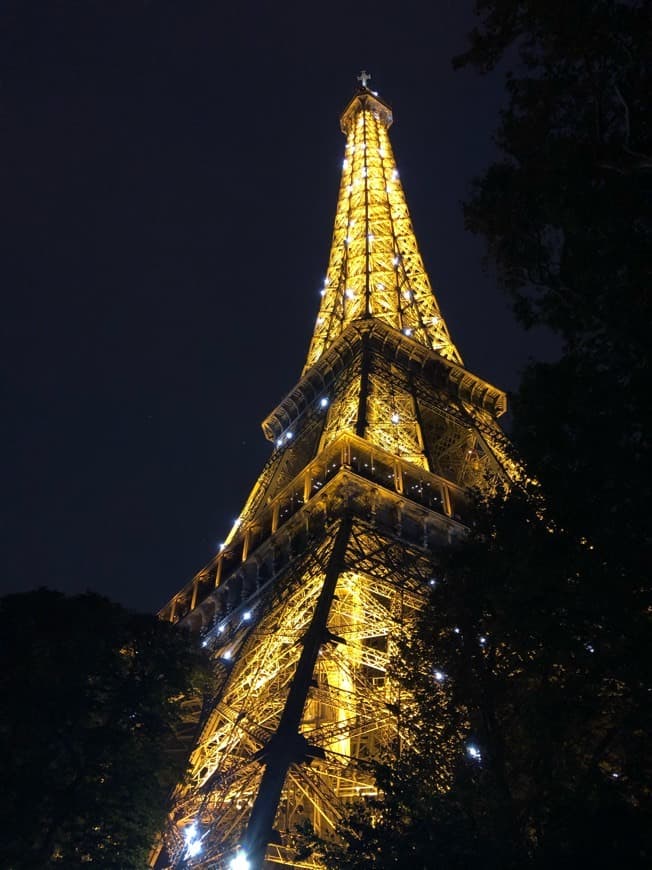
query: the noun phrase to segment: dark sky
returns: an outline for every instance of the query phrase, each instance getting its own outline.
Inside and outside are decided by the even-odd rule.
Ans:
[[[472,23],[471,2],[325,3],[140,0],[96,2],[6,0],[0,3],[0,229],[2,309],[2,512],[3,565],[0,593],[48,585],[69,592],[92,588],[137,609],[157,609],[209,559],[229,529],[270,450],[259,423],[298,378],[306,353],[327,261],[344,144],[338,121],[362,66],[373,72],[372,86],[395,107],[392,140],[422,254],[454,340],[470,368],[503,388],[514,389],[526,358],[552,353],[549,337],[524,332],[516,325],[501,293],[482,271],[483,242],[464,232],[461,205],[471,181],[495,155],[491,140],[503,94],[501,77],[451,71],[450,58],[463,48]]]

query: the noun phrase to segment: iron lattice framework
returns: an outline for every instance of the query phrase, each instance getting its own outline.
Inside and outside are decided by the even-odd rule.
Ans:
[[[307,361],[308,366],[314,364],[348,324],[362,317],[375,317],[439,353],[445,358],[461,363],[461,358],[451,340],[434,295],[418,249],[388,134],[392,119],[391,109],[375,95],[365,89],[354,97],[341,116],[341,127],[347,138],[330,259],[321,305]]]
[[[215,663],[219,689],[199,727],[188,780],[178,787],[169,826],[152,860],[157,867],[318,867],[313,859],[296,857],[294,831],[307,820],[321,837],[332,837],[345,804],[376,792],[369,762],[399,744],[401,698],[387,671],[396,640],[408,629],[436,570],[438,550],[464,534],[467,491],[517,476],[496,418],[506,410],[505,394],[466,370],[449,335],[419,255],[387,133],[392,120],[390,107],[363,86],[345,109],[341,124],[347,140],[329,267],[314,335],[301,379],[262,426],[275,447],[223,549],[161,612],[161,617],[201,632]]]

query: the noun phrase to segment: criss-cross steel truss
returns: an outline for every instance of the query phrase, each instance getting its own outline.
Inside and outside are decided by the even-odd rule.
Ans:
[[[350,101],[341,118],[341,127],[347,138],[331,252],[322,301],[306,365],[313,365],[349,323],[366,316],[376,317],[448,359],[461,363],[461,358],[451,340],[434,295],[418,249],[388,134],[393,117],[389,106],[367,89],[363,89]]]
[[[400,746],[402,704],[408,703],[387,672],[396,641],[409,627],[437,570],[437,552],[465,533],[468,489],[487,488],[520,475],[496,420],[506,409],[505,394],[465,369],[448,332],[421,261],[388,138],[391,110],[375,93],[362,86],[341,116],[347,143],[329,266],[312,343],[301,379],[262,425],[275,447],[222,551],[161,610],[161,618],[187,625],[200,632],[215,664],[219,690],[202,722],[190,762],[190,776],[177,789],[169,824],[151,860],[156,867],[238,868],[321,866],[296,852],[296,829],[308,821],[320,837],[331,838],[346,804],[376,792],[370,762]]]

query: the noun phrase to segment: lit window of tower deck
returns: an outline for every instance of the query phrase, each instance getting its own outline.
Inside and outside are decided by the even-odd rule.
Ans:
[[[434,295],[419,252],[388,135],[392,110],[367,84],[367,74],[340,119],[346,142],[330,257],[312,340],[301,378],[262,424],[274,448],[221,552],[164,606],[160,617],[199,631],[213,658],[220,690],[200,722],[188,781],[178,787],[168,828],[152,860],[155,867],[241,868],[321,866],[311,858],[296,859],[295,829],[308,820],[318,835],[329,839],[346,804],[376,792],[369,762],[396,747],[400,726],[394,703],[398,691],[387,673],[396,640],[408,629],[437,570],[437,553],[465,532],[467,494],[470,487],[489,488],[516,475],[497,419],[506,409],[505,393],[465,369]]]

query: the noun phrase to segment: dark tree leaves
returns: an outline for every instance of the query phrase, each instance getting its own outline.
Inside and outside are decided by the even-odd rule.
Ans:
[[[469,227],[486,238],[489,253],[524,325],[544,324],[559,334],[565,344],[558,364],[530,366],[514,404],[514,440],[531,473],[537,477],[562,526],[592,541],[610,563],[614,581],[641,592],[649,589],[647,578],[652,538],[646,521],[652,496],[650,359],[652,310],[652,118],[649,95],[652,90],[652,8],[649,3],[606,0],[569,3],[534,0],[482,0],[475,5],[482,23],[471,35],[469,50],[456,61],[487,71],[500,60],[512,65],[507,80],[508,101],[496,137],[504,157],[477,180],[465,213]]]
[[[471,65],[485,72],[502,60],[513,63],[507,81],[508,100],[496,137],[504,157],[475,182],[473,199],[465,206],[468,228],[485,236],[491,257],[525,324],[544,323],[560,334],[570,350],[590,344],[594,355],[614,354],[625,364],[639,364],[641,351],[648,360],[648,327],[650,320],[650,199],[652,192],[652,125],[649,108],[652,74],[649,46],[652,36],[652,15],[649,3],[605,0],[565,3],[558,0],[481,0],[475,4],[483,23],[471,34],[471,47],[457,59],[457,65]]]
[[[164,820],[170,790],[183,775],[185,763],[176,736],[181,720],[181,700],[199,694],[206,679],[201,657],[185,633],[148,615],[134,615],[103,598],[90,594],[68,598],[56,592],[41,590],[0,600],[0,690],[4,701],[0,710],[0,767],[2,771],[0,861],[3,868],[77,867],[90,863],[108,868],[146,868],[148,852]]]

